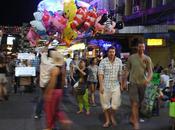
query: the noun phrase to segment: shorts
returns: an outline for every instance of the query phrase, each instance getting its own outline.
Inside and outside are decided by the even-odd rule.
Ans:
[[[70,71],[68,70],[66,70],[66,77],[69,78],[70,78]]]
[[[0,74],[0,83],[5,84],[7,83],[7,79],[5,74]]]
[[[145,92],[145,88],[147,88],[143,85],[138,84],[134,83],[130,83],[129,86],[128,90],[130,99],[133,101],[140,103],[138,104],[142,103],[142,102],[144,98]]]
[[[94,84],[95,88],[97,86],[97,82],[89,81],[88,80],[88,85]]]
[[[100,100],[103,110],[106,110],[112,108],[113,110],[117,110],[121,103],[121,96],[120,87],[119,87],[114,91],[104,91],[104,92],[102,95],[100,92]]]

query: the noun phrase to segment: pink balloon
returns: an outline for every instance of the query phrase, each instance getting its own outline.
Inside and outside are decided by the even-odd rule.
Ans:
[[[61,22],[61,24],[66,26],[68,20],[64,17],[58,13],[56,12],[54,15],[54,19],[55,17],[60,24]]]
[[[108,14],[108,11],[105,9],[100,10],[98,11],[98,15]]]
[[[33,30],[35,29],[31,28],[30,29],[27,35],[28,36],[26,36],[29,41],[31,46],[36,46],[37,44],[37,40],[41,37]]]
[[[56,27],[58,31],[62,31],[66,26],[65,22],[64,24],[60,22],[65,19],[62,19],[62,17],[51,17],[50,23],[51,21],[52,25]]]

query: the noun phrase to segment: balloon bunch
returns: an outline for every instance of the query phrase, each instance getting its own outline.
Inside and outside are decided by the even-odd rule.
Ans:
[[[38,11],[33,13],[35,19],[30,22],[31,27],[27,35],[27,38],[32,46],[37,46],[39,40],[45,40],[48,42],[44,45],[49,45],[50,42],[55,39],[59,41],[61,43],[66,43],[67,46],[70,46],[71,42],[77,38],[79,36],[83,36],[87,34],[94,35],[97,33],[106,33],[110,34],[115,33],[115,22],[111,20],[111,18],[105,16],[109,13],[105,10],[98,12],[88,4],[84,2],[77,0],[44,0],[39,3],[38,7]],[[52,4],[53,8],[49,6],[51,6]]]
[[[116,32],[115,25],[116,27],[116,22],[112,20],[112,17],[106,13],[104,14],[99,16],[96,21],[95,24],[95,33],[110,34],[112,34]]]
[[[63,31],[66,26],[67,22],[67,19],[63,17],[63,16],[56,12],[53,14],[52,14],[46,10],[42,12],[34,12],[33,14],[35,18],[35,20],[33,20],[29,23],[31,24],[31,28],[27,35],[27,38],[30,42],[32,46],[36,46],[37,44],[37,40],[41,39],[50,40],[48,39],[57,33],[58,33],[58,36],[62,36],[61,35]]]

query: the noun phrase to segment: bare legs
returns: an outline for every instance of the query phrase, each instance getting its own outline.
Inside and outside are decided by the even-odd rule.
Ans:
[[[111,109],[106,109],[108,110],[104,110],[105,120],[105,124],[104,122],[103,127],[109,127],[111,123],[113,125],[111,126],[116,126],[116,121],[114,116],[115,114],[115,110]]]
[[[7,93],[6,86],[4,84],[0,84],[0,100],[4,100],[5,98],[5,101],[7,97]]]
[[[139,111],[139,107],[138,103],[131,100],[131,114],[130,121],[133,125],[134,129],[137,130],[139,129],[139,122],[138,124],[139,117],[139,113],[138,109]]]
[[[103,127],[109,127],[110,123],[110,110],[108,109],[106,110],[104,110],[105,120],[105,124],[104,122]]]
[[[94,107],[96,105],[95,100],[95,92],[96,88],[95,84],[91,83],[90,86],[90,104],[91,102]]]
[[[111,109],[110,113],[110,117],[112,125],[115,126],[116,126],[116,121],[114,117],[115,113],[116,110]]]

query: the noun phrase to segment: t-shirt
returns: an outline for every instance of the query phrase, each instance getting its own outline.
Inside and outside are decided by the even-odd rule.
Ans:
[[[163,74],[160,76],[161,78],[162,83],[166,85],[165,87],[169,87],[169,81],[170,77],[168,75],[164,74]]]
[[[83,75],[78,69],[76,70],[77,78],[78,80],[77,81],[81,78],[82,78],[85,83],[87,80],[88,73],[88,69],[86,68],[87,69],[83,70],[86,74],[87,75]]]
[[[88,66],[88,76],[87,80],[93,82],[97,82],[97,78],[98,66],[97,65],[91,66],[92,65]]]
[[[144,80],[146,79],[147,69],[151,67],[152,67],[152,62],[149,56],[144,55],[144,59],[142,60],[139,56],[138,54],[135,54],[131,55],[128,59],[127,65],[127,69],[128,69],[130,73],[129,74],[129,81],[133,83],[142,84],[143,84]]]
[[[73,61],[71,60],[73,59],[69,58],[67,59],[66,60],[66,70],[69,71],[70,69],[70,63]]]
[[[43,53],[41,57],[40,72],[40,87],[44,88],[48,82],[50,78],[50,73],[51,69],[55,66],[52,62],[52,59],[47,57],[47,54]]]

